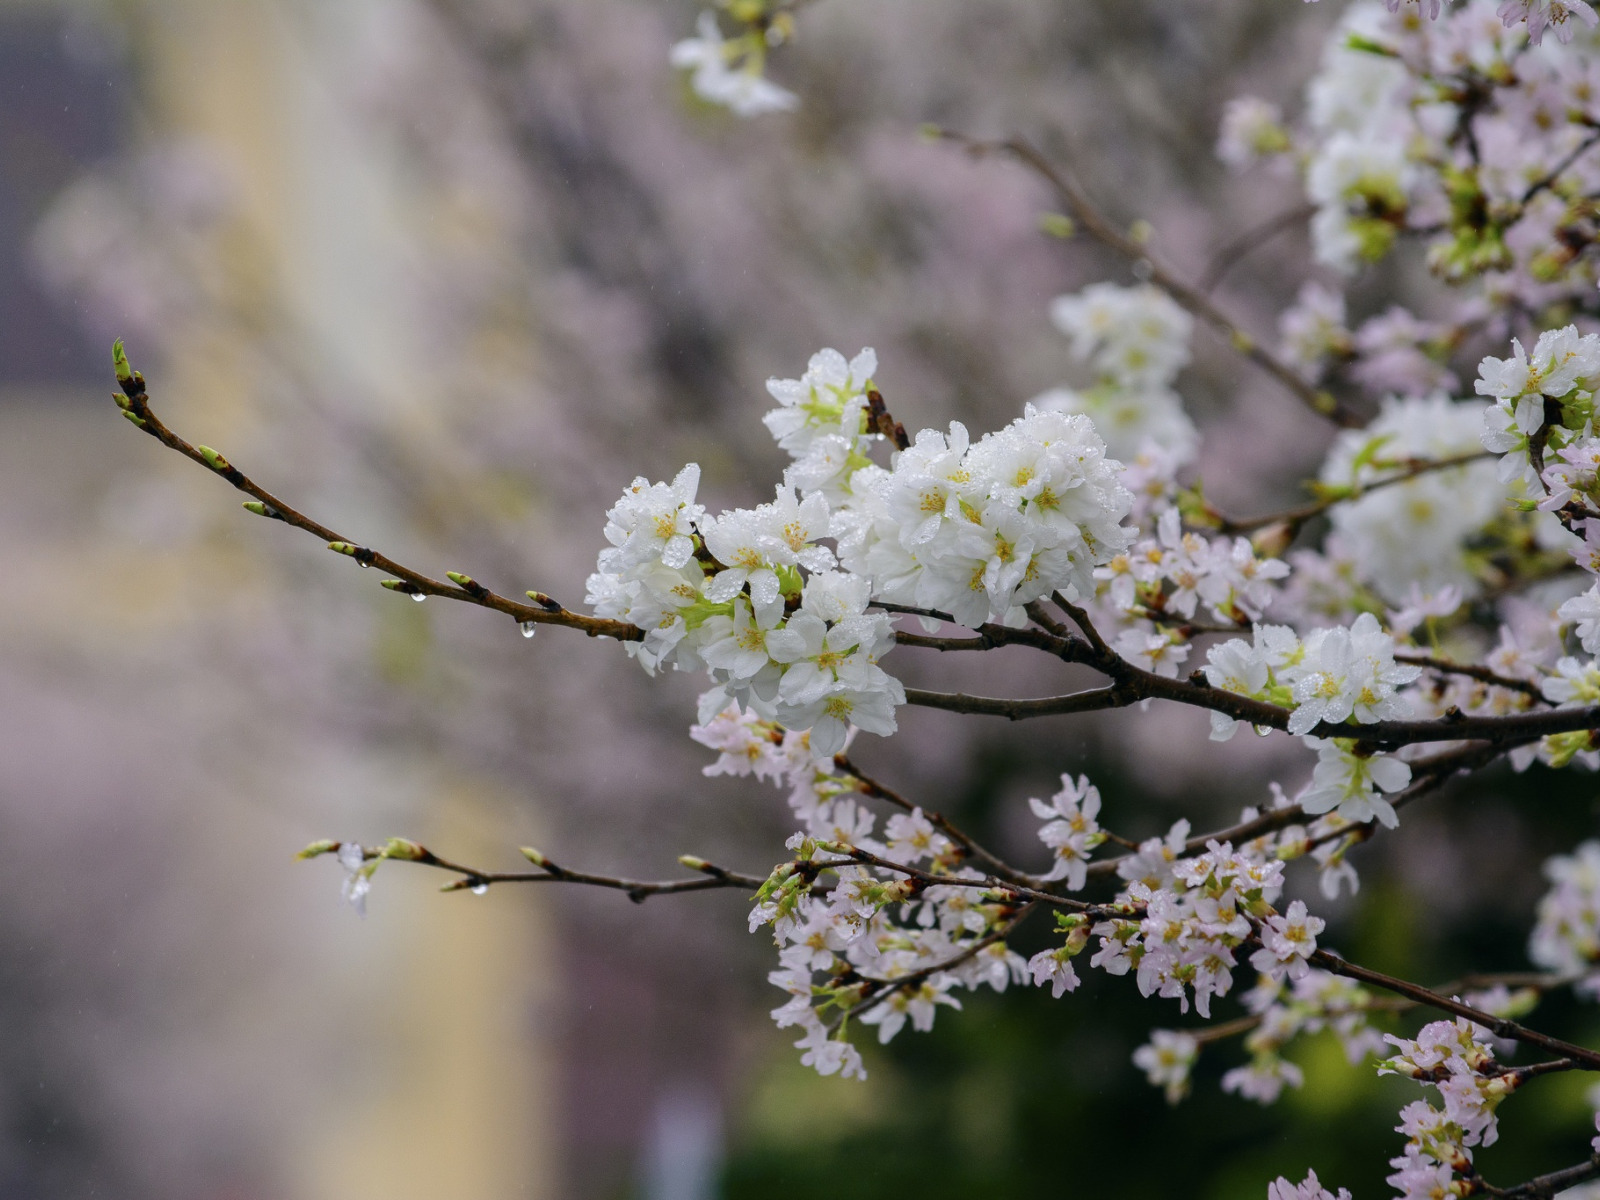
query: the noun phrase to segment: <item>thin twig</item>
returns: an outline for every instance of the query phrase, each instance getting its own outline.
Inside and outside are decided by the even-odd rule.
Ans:
[[[1492,458],[1491,452],[1479,450],[1439,459],[1408,459],[1397,473],[1369,483],[1356,486],[1352,494],[1331,496],[1293,508],[1253,518],[1230,518],[1214,510],[1208,510],[1208,515],[1217,522],[1216,530],[1224,534],[1244,534],[1276,524],[1285,525],[1291,538],[1303,525],[1340,504],[1355,501],[1375,491],[1406,482],[1428,473],[1467,465]]]
[[[1600,143],[1600,131],[1595,131],[1583,140],[1549,172],[1527,188],[1519,201],[1520,206],[1524,206],[1543,190],[1549,188],[1589,150]]]
[[[1480,1179],[1478,1183],[1483,1192],[1500,1200],[1547,1200],[1574,1186],[1600,1177],[1600,1153],[1583,1163],[1536,1177],[1521,1184],[1503,1189],[1488,1184]]]
[[[1498,1037],[1519,1041],[1574,1060],[1583,1065],[1582,1069],[1600,1071],[1600,1052],[1530,1029],[1510,1019],[1498,1017],[1419,985],[1360,966],[1325,950],[1318,950],[1308,957],[1309,962],[1326,970],[1412,999],[1420,1005],[1466,1018],[1482,1026]]]
[[[550,624],[579,629],[591,636],[603,636],[625,641],[642,640],[643,631],[628,623],[573,612],[539,593],[537,602],[530,604],[503,597],[464,575],[460,584],[433,579],[341,534],[306,515],[256,483],[213,450],[196,447],[170,430],[151,410],[142,375],[135,372],[121,382],[126,402],[125,412],[139,428],[169,448],[216,473],[261,506],[261,514],[312,534],[365,567],[377,567],[396,577],[402,586],[395,589],[413,595],[438,596],[501,612],[524,624]]]
[[[988,850],[939,812],[923,809],[922,815],[969,856],[983,862],[1000,877],[1012,882],[1032,885],[1038,882],[1037,878],[1013,866]],[[880,799],[908,813],[916,811],[920,808],[902,795],[867,774],[843,753],[835,756],[835,765],[861,785],[864,794]]]
[[[1027,916],[1037,907],[1037,903],[1029,903],[1022,906],[1004,925],[965,947],[961,952],[944,961],[917,970],[892,980],[870,979],[866,981],[871,987],[864,997],[845,1014],[845,1019],[853,1018],[886,1002],[899,992],[916,987],[933,976],[954,969],[977,955],[989,946],[1006,939]]]
[[[1420,666],[1437,673],[1462,676],[1490,685],[1530,696],[1542,702],[1547,702],[1538,686],[1528,681],[1499,674],[1486,667],[1458,663],[1433,656],[1417,654],[1397,653],[1393,656],[1397,662]]]
[[[1199,291],[1208,295],[1212,293],[1225,276],[1246,257],[1278,235],[1305,223],[1318,211],[1318,205],[1306,203],[1281,213],[1240,234],[1217,251],[1197,285]]]
[[[1187,283],[1154,259],[1145,245],[1121,231],[1093,205],[1081,189],[1037,149],[1020,137],[990,142],[947,130],[940,130],[940,136],[957,143],[976,156],[998,153],[1013,157],[1051,186],[1071,217],[1095,239],[1133,262],[1144,276],[1168,293],[1174,301],[1210,326],[1238,352],[1268,373],[1313,411],[1344,427],[1358,427],[1364,422],[1341,405],[1331,393],[1312,386],[1299,373],[1247,334],[1202,291]]]
[[[637,904],[652,896],[732,888],[754,893],[767,881],[763,878],[735,872],[701,860],[693,860],[700,877],[667,881],[644,881],[571,870],[557,865],[535,851],[523,850],[524,855],[535,861],[539,870],[510,872],[484,870],[448,860],[415,843],[407,843],[405,853],[387,853],[381,848],[363,850],[365,858],[412,863],[453,873],[461,877],[444,887],[446,891],[468,890],[497,884],[524,883],[571,883],[622,891]],[[329,843],[329,852],[337,853],[342,843]]]

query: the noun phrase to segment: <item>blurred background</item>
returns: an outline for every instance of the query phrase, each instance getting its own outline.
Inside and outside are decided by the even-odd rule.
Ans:
[[[379,873],[365,921],[341,903],[336,865],[291,861],[307,841],[408,836],[483,868],[516,866],[521,843],[574,866],[664,878],[684,851],[760,873],[781,856],[789,818],[777,791],[698,773],[710,755],[689,741],[694,681],[645,678],[618,649],[547,629],[530,642],[494,614],[395,596],[303,535],[243,513],[231,491],[119,421],[110,399],[110,341],[124,336],[164,418],[335,528],[430,573],[466,570],[505,593],[533,587],[579,605],[607,508],[629,479],[703,463],[702,499],[719,507],[763,499],[783,465],[760,423],[767,376],[797,377],[816,348],[876,346],[889,405],[907,425],[998,426],[1072,370],[1044,312],[1050,297],[1126,271],[1092,246],[1038,236],[1049,198],[1019,170],[918,139],[927,120],[983,135],[1027,134],[1064,159],[1117,220],[1149,219],[1161,254],[1195,277],[1228,240],[1297,204],[1292,179],[1227,177],[1210,153],[1222,103],[1246,89],[1294,107],[1337,6],[1246,0],[834,0],[809,7],[773,75],[804,98],[799,113],[744,123],[695,100],[667,65],[667,47],[692,29],[696,4],[654,0],[6,0],[0,7],[0,908],[0,1196],[241,1200],[440,1196],[679,1200],[803,1194],[1242,1196],[1306,1165],[1367,1195],[1378,1194],[1407,1087],[1347,1067],[1332,1042],[1301,1054],[1309,1086],[1267,1111],[1216,1090],[1236,1046],[1207,1052],[1191,1103],[1170,1111],[1128,1061],[1151,1027],[1185,1020],[1104,977],[1060,1003],[1031,992],[973,998],[932,1033],[869,1049],[866,1085],[815,1078],[769,1021],[771,952],[732,893],[649,902],[550,888],[439,896],[431,874],[392,864]],[[1229,818],[1305,768],[1275,740],[1208,747],[1204,715],[1155,711],[1006,728],[908,710],[900,738],[857,747],[864,767],[1024,858],[1038,852],[1023,799],[1087,769],[1106,793],[1108,824],[1134,835]],[[1489,775],[1407,815],[1406,829],[1358,852],[1367,887],[1333,912],[1346,951],[1434,982],[1464,966],[1519,969],[1542,857],[1595,829],[1594,789],[1578,780]],[[1329,434],[1203,334],[1181,387],[1204,431],[1207,494],[1235,512],[1293,499]],[[1580,1079],[1554,1078],[1516,1110],[1485,1167],[1508,1180],[1568,1163],[1588,1120]],[[1308,271],[1300,232],[1263,244],[1220,291],[1246,327],[1265,335]],[[1025,692],[1050,686],[1036,663],[1004,653],[977,663],[894,663],[909,682]],[[1352,306],[1426,288],[1402,263],[1356,287]],[[1592,1021],[1556,1006],[1552,1029],[1593,1037]]]

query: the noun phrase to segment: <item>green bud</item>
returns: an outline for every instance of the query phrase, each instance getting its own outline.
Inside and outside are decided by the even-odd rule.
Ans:
[[[296,854],[296,860],[306,860],[326,854],[335,852],[341,843],[331,840],[320,840],[310,844]]]
[[[147,427],[147,422],[142,418],[130,411],[124,411],[123,414],[127,419],[141,429]]]
[[[1390,58],[1399,57],[1396,51],[1372,39],[1362,35],[1352,33],[1346,37],[1345,48],[1353,51],[1369,53]]]
[[[466,589],[470,590],[475,586],[475,582],[470,576],[460,573],[451,571],[446,572],[448,578],[459,586]]]
[[[127,382],[132,379],[133,373],[125,352],[123,340],[119,338],[113,344],[113,361],[116,377],[119,382]]]
[[[353,557],[357,555],[358,551],[358,547],[346,542],[329,542],[327,548],[336,553]]]
[[[386,589],[394,591],[403,591],[408,586],[404,581],[396,579],[385,579],[380,581],[380,585]]]
[[[260,501],[248,501],[243,503],[242,507],[246,510],[256,515],[264,517],[268,515],[268,510],[266,505]]]
[[[520,848],[520,853],[530,862],[538,867],[548,869],[549,861],[544,854],[535,848],[528,846],[524,846]]]
[[[127,412],[131,407],[131,401],[125,393],[119,391],[113,394],[113,399],[119,408]]]
[[[1046,235],[1064,240],[1070,239],[1075,235],[1076,227],[1072,219],[1064,214],[1053,212],[1048,212],[1041,215],[1038,222],[1040,231]]]
[[[390,837],[381,851],[382,857],[403,861],[421,861],[430,855],[421,845],[407,839]]]
[[[225,472],[229,470],[231,465],[221,454],[207,446],[201,445],[196,447],[197,451],[208,466],[219,472]]]
[[[919,129],[919,135],[926,141],[935,142],[941,140],[944,136],[944,130],[939,125],[932,123],[923,123]]]
[[[1148,220],[1141,218],[1136,220],[1130,225],[1128,233],[1130,240],[1141,246],[1145,245],[1152,238],[1154,231],[1153,227]]]
[[[1567,767],[1576,755],[1591,748],[1591,738],[1588,730],[1580,730],[1567,733],[1550,735],[1543,739],[1543,747],[1549,756],[1549,765],[1554,768]]]
[[[678,861],[686,868],[690,870],[703,873],[713,870],[712,865],[705,859],[692,855],[680,855]]]

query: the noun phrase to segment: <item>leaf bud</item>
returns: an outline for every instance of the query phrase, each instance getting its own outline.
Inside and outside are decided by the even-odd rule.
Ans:
[[[231,465],[226,458],[212,448],[204,445],[195,447],[198,453],[213,470],[224,473],[230,469]]]
[[[1067,215],[1056,212],[1046,212],[1039,217],[1038,226],[1041,232],[1047,236],[1065,240],[1070,239],[1076,234],[1076,226],[1073,220]]]
[[[319,840],[310,844],[296,854],[296,860],[306,860],[337,851],[340,845],[339,841],[329,840]]]
[[[530,862],[536,866],[545,869],[549,869],[549,861],[544,854],[537,849],[530,846],[524,846],[519,848],[522,855]]]
[[[382,857],[402,861],[420,861],[430,857],[428,851],[419,844],[404,838],[390,837],[381,852]]]
[[[131,381],[133,373],[125,352],[123,340],[119,338],[114,341],[113,348],[113,361],[116,377],[120,383]]]

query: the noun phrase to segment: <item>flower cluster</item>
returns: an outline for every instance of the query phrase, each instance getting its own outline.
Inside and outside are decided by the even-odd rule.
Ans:
[[[1532,461],[1548,452],[1583,448],[1592,431],[1594,390],[1600,387],[1600,335],[1580,335],[1575,325],[1541,334],[1531,355],[1515,340],[1511,359],[1484,358],[1475,391],[1496,401],[1484,414],[1483,447],[1500,455],[1500,476],[1504,480],[1520,479],[1531,487],[1541,487],[1540,473]],[[1581,454],[1576,461],[1564,459],[1557,480],[1570,491],[1570,468],[1581,464]]]
[[[1028,801],[1035,815],[1046,824],[1039,830],[1039,838],[1050,850],[1055,860],[1049,872],[1042,877],[1045,881],[1064,880],[1069,891],[1079,891],[1085,886],[1088,861],[1094,850],[1106,841],[1106,836],[1095,821],[1102,803],[1099,792],[1084,775],[1075,780],[1064,774],[1061,778],[1062,788],[1046,802],[1033,797]]]
[[[1141,994],[1179,999],[1181,1011],[1187,1011],[1191,991],[1197,1012],[1209,1017],[1211,996],[1224,995],[1231,989],[1237,950],[1272,913],[1271,904],[1282,888],[1283,864],[1236,852],[1230,844],[1211,842],[1205,853],[1168,864],[1163,861],[1167,843],[1155,838],[1118,868],[1123,879],[1136,879],[1118,898],[1121,905],[1143,909],[1142,918],[1115,918],[1095,924],[1091,932],[1100,938],[1099,949],[1090,962],[1117,976],[1134,971]],[[1155,887],[1137,874],[1154,865]],[[1288,959],[1296,958],[1298,951],[1288,950]]]
[[[1101,282],[1075,294],[1058,297],[1051,305],[1050,318],[1069,339],[1073,355],[1096,373],[1092,385],[1081,389],[1055,388],[1035,398],[1034,404],[1041,409],[1089,415],[1113,456],[1126,461],[1151,450],[1168,453],[1181,462],[1193,457],[1199,436],[1171,384],[1188,360],[1192,318],[1160,290],[1147,284],[1130,288]]]
[[[1352,1065],[1384,1049],[1380,1035],[1367,1024],[1372,995],[1351,981],[1321,970],[1306,968],[1286,985],[1283,979],[1265,975],[1241,998],[1260,1023],[1244,1038],[1252,1061],[1223,1074],[1222,1089],[1263,1104],[1275,1103],[1285,1086],[1300,1087],[1304,1077],[1298,1066],[1283,1057],[1282,1050],[1296,1038],[1331,1029],[1339,1039]]]
[[[1545,864],[1545,873],[1554,886],[1540,901],[1536,924],[1530,939],[1529,956],[1534,963],[1565,976],[1578,977],[1577,990],[1591,997],[1600,997],[1600,842],[1590,840],[1579,845],[1571,856],[1555,856]]]
[[[1507,511],[1507,494],[1496,485],[1493,464],[1484,461],[1407,476],[1406,465],[1470,457],[1476,451],[1485,405],[1453,402],[1442,393],[1424,397],[1386,399],[1377,417],[1362,430],[1342,433],[1329,452],[1320,474],[1325,493],[1349,497],[1330,511],[1331,524],[1361,568],[1361,577],[1386,604],[1399,603],[1413,587],[1429,595],[1451,586],[1472,594],[1479,589],[1485,529]]]
[[[781,41],[783,25],[769,25],[766,32],[757,27],[731,39],[725,39],[714,12],[703,11],[697,23],[698,36],[681,40],[672,47],[670,58],[673,66],[692,71],[691,84],[696,94],[709,103],[724,106],[743,118],[793,109],[798,103],[797,96],[766,79],[764,72],[766,51],[774,30]]]
[[[1323,1187],[1314,1171],[1310,1171],[1301,1183],[1293,1184],[1286,1177],[1280,1177],[1268,1186],[1268,1200],[1351,1200],[1351,1193],[1346,1188],[1341,1188],[1336,1195]]]
[[[1112,607],[1136,617],[1174,617],[1192,620],[1202,602],[1216,622],[1246,624],[1261,617],[1277,596],[1274,584],[1288,576],[1291,568],[1280,559],[1261,557],[1247,538],[1208,538],[1182,528],[1179,509],[1169,507],[1157,519],[1155,537],[1144,539],[1094,572],[1102,587],[1102,596]]]
[[[1022,418],[971,445],[965,427],[953,422],[947,434],[924,429],[889,469],[865,467],[850,476],[851,500],[835,522],[840,563],[848,571],[871,580],[873,598],[945,613],[972,629],[991,621],[1020,625],[1025,604],[1058,591],[1078,599],[1094,595],[1093,570],[1126,548],[1133,532],[1122,525],[1133,499],[1119,481],[1120,464],[1106,457],[1105,446],[1087,417],[1040,410],[1029,404]]]
[[[1398,1129],[1409,1139],[1403,1153],[1390,1162],[1397,1172],[1387,1180],[1407,1200],[1450,1194],[1454,1174],[1471,1171],[1471,1147],[1493,1144],[1498,1135],[1496,1107],[1516,1087],[1517,1075],[1493,1073],[1494,1050],[1484,1042],[1481,1028],[1462,1018],[1426,1024],[1413,1041],[1384,1035],[1400,1052],[1379,1065],[1380,1073],[1400,1074],[1434,1085],[1444,1103],[1442,1111],[1419,1099],[1402,1109]]]
[[[788,487],[779,487],[774,502],[710,516],[694,501],[699,469],[691,464],[669,485],[636,480],[609,514],[606,535],[612,546],[600,555],[598,572],[588,580],[588,599],[600,615],[630,621],[646,631],[643,641],[629,646],[647,668],[705,669],[729,697],[769,712],[792,728],[813,730],[813,739],[829,753],[841,746],[851,725],[882,734],[895,731],[894,707],[904,701],[903,688],[876,664],[893,645],[893,628],[886,614],[867,614],[868,593],[864,581],[830,570],[834,554],[815,540],[827,534],[829,509],[820,494],[799,501]]]

